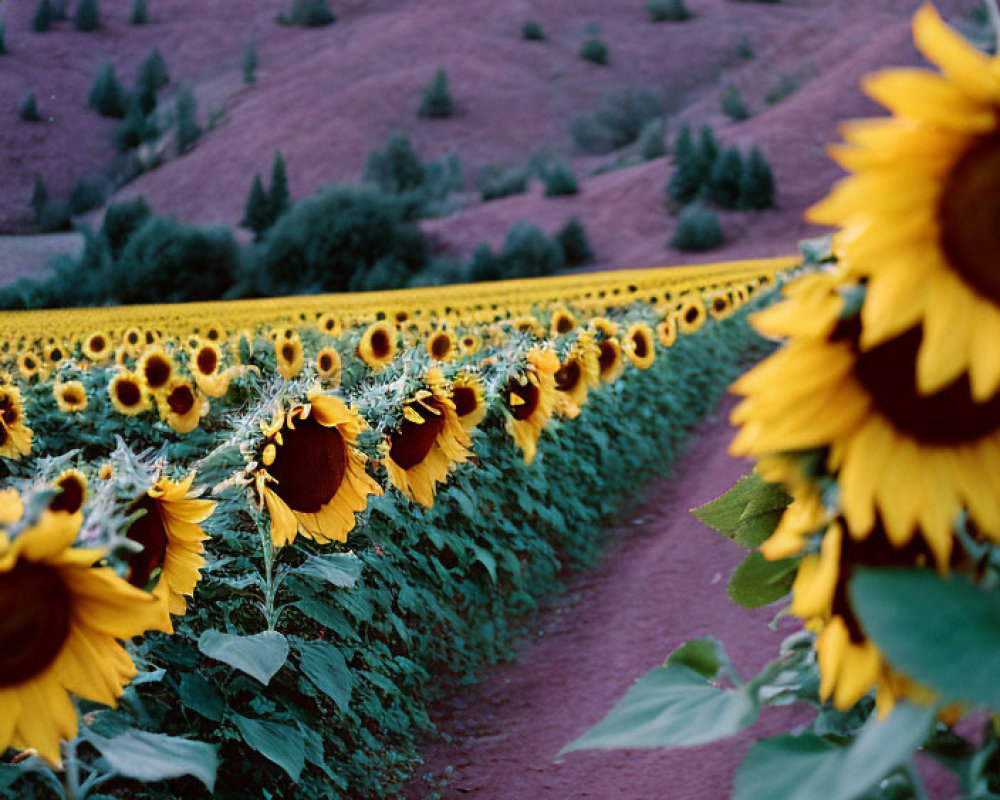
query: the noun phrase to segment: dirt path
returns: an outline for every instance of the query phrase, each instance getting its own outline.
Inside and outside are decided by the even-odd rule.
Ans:
[[[732,432],[725,420],[732,402],[727,401],[705,425],[677,465],[676,478],[659,480],[648,487],[646,502],[634,506],[611,535],[617,539],[601,566],[575,578],[559,602],[536,621],[534,641],[524,648],[517,662],[494,668],[482,683],[438,709],[435,721],[453,741],[433,743],[425,751],[426,766],[418,770],[404,797],[415,799],[429,794],[428,774],[442,775],[449,766],[454,769],[441,798],[477,797],[492,800],[518,800],[594,798],[601,800],[718,800],[729,796],[733,773],[754,735],[779,731],[793,719],[788,709],[766,711],[752,733],[727,742],[687,750],[582,752],[555,761],[557,751],[599,721],[635,680],[662,662],[668,652],[685,640],[711,633],[723,641],[739,671],[750,675],[774,655],[783,636],[765,627],[774,611],[748,612],[732,604],[725,591],[726,580],[741,558],[741,550],[691,517],[687,510],[722,493],[749,469],[746,463],[729,458],[726,451]]]

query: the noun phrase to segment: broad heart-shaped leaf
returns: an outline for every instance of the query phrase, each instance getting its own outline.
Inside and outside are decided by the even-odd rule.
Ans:
[[[896,768],[906,763],[928,734],[935,714],[934,708],[922,708],[900,702],[886,720],[869,722],[850,746],[842,748],[814,734],[778,736],[755,743],[748,752],[736,776],[733,800],[856,800]]]
[[[729,580],[727,591],[732,600],[743,607],[750,608],[758,608],[774,602],[787,595],[791,589],[800,558],[793,558],[776,561],[769,561],[758,551],[751,551],[736,569]]]
[[[764,542],[773,532],[784,508],[791,502],[791,498],[780,486],[763,481],[756,472],[739,479],[735,486],[721,496],[698,508],[692,509],[692,513],[703,522],[747,549],[754,549]]]
[[[206,630],[200,637],[198,643],[199,650],[206,656],[225,663],[250,675],[265,685],[284,664],[289,652],[289,646],[283,634],[268,631],[249,636],[228,634],[215,630]]]
[[[349,588],[355,585],[361,574],[361,562],[354,554],[346,553],[309,556],[302,565],[295,570],[298,574],[318,578],[338,587]]]
[[[189,775],[194,777],[204,784],[209,790],[213,791],[219,762],[215,746],[207,743],[131,729],[111,738],[103,738],[87,728],[82,728],[82,736],[98,750],[113,770],[124,777],[138,780],[146,783]]]
[[[602,721],[564,749],[562,753],[586,749],[649,748],[669,746],[695,746],[731,736],[756,721],[761,708],[754,688],[723,689],[709,683],[703,673],[711,666],[707,648],[699,647],[685,652],[682,645],[680,653],[683,659],[655,669],[636,682]],[[700,666],[696,669],[686,666],[684,660]],[[716,664],[722,660],[716,655]]]
[[[231,714],[231,718],[247,744],[280,767],[291,777],[292,781],[298,781],[304,767],[305,755],[305,741],[302,733],[297,727],[273,722],[250,719],[237,714]]]
[[[716,676],[721,666],[730,663],[721,642],[713,637],[703,638],[687,641],[672,652],[668,657],[666,666],[683,666],[691,669],[709,680]]]
[[[997,665],[1000,661],[1000,591],[981,588],[959,576],[944,578],[927,569],[858,569],[849,586],[852,604],[863,627],[892,665],[916,680],[938,691],[944,699],[1000,709],[1000,682],[997,678]]]
[[[302,670],[310,681],[320,690],[332,699],[341,711],[347,711],[353,687],[353,678],[344,658],[339,649],[332,644],[323,640],[309,641],[293,639],[296,649],[300,653]]]
[[[181,678],[179,685],[179,696],[184,705],[209,719],[218,722],[222,720],[224,709],[224,702],[218,690],[213,684],[197,673],[185,673]]]

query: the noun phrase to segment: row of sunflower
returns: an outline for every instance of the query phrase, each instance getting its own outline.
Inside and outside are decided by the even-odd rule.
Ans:
[[[63,770],[63,796],[78,798],[117,773],[147,780],[193,774],[209,787],[214,780],[215,749],[191,740],[176,758],[177,739],[134,730],[128,732],[77,723],[128,694],[130,710],[142,702],[129,681],[172,680],[154,668],[186,639],[196,641],[200,659],[224,664],[267,685],[272,676],[261,668],[277,652],[297,651],[303,673],[349,716],[341,688],[354,682],[342,656],[322,639],[300,640],[277,632],[288,605],[279,600],[288,586],[322,575],[337,588],[355,582],[350,552],[329,552],[330,543],[345,543],[391,485],[399,499],[436,513],[435,498],[460,464],[485,472],[493,437],[472,439],[482,425],[506,435],[526,466],[534,461],[542,432],[557,418],[575,420],[599,386],[617,392],[624,371],[649,372],[661,353],[713,320],[723,324],[774,278],[748,263],[742,281],[706,292],[684,291],[666,306],[606,298],[599,318],[568,306],[487,324],[455,323],[427,332],[403,319],[352,326],[327,312],[307,325],[252,332],[210,325],[183,340],[135,326],[116,334],[101,329],[74,341],[23,342],[8,352],[8,372],[0,389],[0,455],[10,488],[0,496],[0,752],[12,746],[34,771]],[[254,603],[233,606],[220,621],[204,603],[188,605],[205,571],[220,571],[212,585],[255,591]],[[284,762],[267,740],[270,723],[246,717],[247,705],[232,714],[243,740],[298,780],[303,766]],[[204,704],[221,691],[198,673],[177,680],[182,697],[209,716]],[[158,749],[156,767],[137,773],[108,742]],[[307,596],[309,612],[330,626],[336,605]],[[79,742],[97,749],[113,769],[81,757]],[[453,548],[478,533],[457,531]],[[478,555],[495,577],[495,558]],[[714,375],[704,385],[721,385]]]
[[[799,619],[805,630],[789,638],[779,658],[746,684],[731,672],[705,691],[726,659],[717,641],[687,643],[574,748],[694,744],[733,734],[756,720],[761,704],[805,701],[820,710],[804,733],[765,740],[751,749],[736,778],[734,797],[785,800],[814,797],[921,798],[929,796],[911,758],[921,748],[956,773],[962,797],[995,797],[1000,789],[998,746],[1000,699],[994,671],[1000,652],[996,621],[1000,605],[1000,312],[1000,58],[979,51],[947,25],[928,2],[913,17],[914,43],[938,69],[894,69],[869,77],[863,86],[895,116],[847,124],[832,156],[850,174],[806,214],[811,221],[838,227],[825,268],[788,284],[784,301],[751,317],[756,330],[785,344],[735,382],[732,390],[743,397],[730,418],[739,429],[729,451],[756,459],[756,472],[696,514],[751,552],[728,586],[735,601],[756,608],[792,596],[783,612]],[[726,724],[689,729],[675,708],[663,708],[663,682],[696,692],[718,718],[724,704],[733,711]],[[629,711],[644,703],[644,716],[662,709],[657,726],[636,731]],[[990,7],[1000,37],[1000,9]],[[683,690],[671,702],[683,705]]]

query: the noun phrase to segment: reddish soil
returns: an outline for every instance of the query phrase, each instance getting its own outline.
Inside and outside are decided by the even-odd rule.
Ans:
[[[735,771],[754,738],[786,732],[811,717],[805,708],[766,708],[757,724],[734,739],[691,749],[575,752],[556,759],[558,751],[602,719],[635,680],[663,662],[667,654],[686,640],[710,634],[722,640],[737,670],[749,677],[776,655],[781,639],[796,627],[787,619],[777,633],[766,627],[776,608],[747,611],[730,601],[724,588],[743,551],[696,520],[688,511],[727,490],[750,466],[725,454],[733,432],[725,420],[733,403],[726,400],[676,466],[676,478],[658,480],[647,488],[647,500],[631,509],[614,531],[612,548],[598,569],[572,579],[565,595],[537,619],[517,661],[491,669],[482,683],[451,698],[437,709],[433,719],[451,741],[430,742],[424,751],[425,765],[417,770],[402,796],[414,800],[438,790],[442,800],[470,797],[488,800],[577,800],[722,800],[730,795]],[[926,770],[933,797],[949,796],[955,785],[939,770]]]

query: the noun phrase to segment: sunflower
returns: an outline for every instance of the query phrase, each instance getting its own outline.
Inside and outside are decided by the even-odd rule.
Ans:
[[[695,294],[688,294],[681,301],[677,312],[678,328],[681,333],[688,334],[698,331],[703,325],[707,317],[707,311],[704,302],[701,297]]]
[[[128,582],[137,588],[150,590],[170,614],[185,614],[187,606],[186,596],[191,596],[200,577],[200,571],[204,564],[204,541],[209,539],[200,525],[214,512],[215,502],[190,495],[195,475],[192,471],[183,481],[175,482],[161,475],[150,489],[131,506],[131,512],[142,514],[130,524],[125,536],[140,548],[128,555]],[[158,629],[172,634],[172,625],[167,614]]]
[[[80,381],[71,381],[67,382],[58,382],[53,385],[53,394],[56,400],[60,412],[66,413],[80,412],[86,409],[88,403],[85,388]]]
[[[649,369],[655,361],[655,342],[653,332],[647,323],[637,322],[629,326],[623,338],[623,350],[630,362],[641,370]]]
[[[49,510],[54,511],[61,511],[74,515],[80,512],[87,497],[88,483],[85,475],[79,469],[71,468],[61,472],[53,482],[53,486],[58,492],[49,503]]]
[[[598,356],[599,376],[601,381],[607,383],[614,383],[625,369],[625,359],[620,344],[616,338],[606,338],[598,343]]]
[[[335,387],[340,384],[342,371],[342,361],[339,353],[335,348],[329,347],[325,347],[317,354],[316,361],[316,369],[318,376],[323,383],[331,387]]]
[[[713,319],[720,320],[726,319],[734,311],[732,299],[728,292],[718,291],[709,296],[708,301],[708,310]]]
[[[879,521],[892,545],[904,548],[919,531],[940,565],[947,564],[952,548],[952,526],[959,513],[965,509],[981,532],[1000,542],[1000,393],[977,403],[966,374],[934,394],[921,394],[915,378],[918,355],[924,334],[919,325],[865,351],[860,344],[862,326],[858,316],[838,317],[844,302],[819,303],[811,292],[797,293],[784,303],[755,318],[755,325],[767,332],[788,335],[800,330],[782,349],[738,380],[732,390],[746,397],[731,414],[734,423],[742,426],[730,449],[734,455],[777,453],[822,448],[828,470],[839,477],[840,506],[852,538],[864,539]]]
[[[504,393],[504,403],[507,414],[507,429],[522,450],[526,464],[530,464],[534,458],[540,434],[552,415],[555,404],[555,375],[560,366],[558,358],[552,350],[534,347],[529,353],[525,372],[521,378],[509,378]]]
[[[258,502],[266,505],[270,515],[272,540],[276,546],[291,544],[298,530],[318,542],[346,541],[347,533],[355,526],[355,513],[365,509],[368,495],[381,495],[382,489],[365,471],[366,456],[355,447],[356,438],[365,427],[363,419],[339,398],[323,394],[312,394],[307,404],[294,406],[286,412],[279,412],[270,424],[261,426],[265,437],[260,449],[255,479]]]
[[[451,331],[445,330],[441,330],[433,333],[426,343],[426,348],[428,353],[434,361],[442,362],[450,360],[457,349],[457,341],[455,336]]]
[[[144,383],[138,375],[132,372],[124,371],[114,376],[109,383],[108,390],[113,406],[118,412],[128,416],[135,416],[142,413],[152,407],[149,394]]]
[[[17,460],[31,451],[33,432],[24,422],[24,414],[23,405],[19,389],[11,384],[0,387],[0,456],[13,460]]]
[[[298,375],[304,364],[304,349],[300,338],[297,333],[290,337],[279,338],[275,343],[277,369],[280,375],[287,380],[291,380]]]
[[[429,508],[433,505],[436,484],[445,481],[451,466],[464,462],[471,454],[469,436],[457,415],[455,405],[448,392],[439,369],[433,368],[425,376],[426,388],[420,390],[403,406],[403,419],[398,428],[390,433],[382,445],[382,460],[391,483],[411,499]]]
[[[384,321],[374,323],[365,330],[358,345],[358,356],[372,369],[377,371],[386,367],[394,358],[396,354],[396,329],[390,324]]]
[[[83,342],[82,347],[83,354],[90,360],[94,362],[100,362],[110,358],[113,352],[113,344],[110,336],[106,333],[102,331],[96,331],[89,334]]]
[[[221,370],[221,351],[218,345],[212,342],[197,340],[191,352],[191,357],[188,363],[188,367],[200,391],[204,392],[209,398],[220,398],[226,394],[232,376],[236,371],[232,368]]]
[[[46,364],[52,368],[56,367],[62,361],[68,357],[66,349],[60,342],[52,342],[43,349],[44,356]]]
[[[338,317],[330,313],[327,313],[320,316],[317,321],[317,329],[331,336],[337,337],[341,335],[343,329],[342,324]]]
[[[569,333],[577,327],[577,321],[573,314],[564,309],[559,309],[553,312],[550,322],[550,331],[552,336],[555,337]]]
[[[224,343],[226,339],[226,332],[224,327],[218,323],[210,323],[200,334],[201,338],[209,342],[218,343]]]
[[[661,345],[665,348],[669,348],[675,343],[678,330],[677,317],[672,313],[668,313],[662,321],[658,323],[656,329],[657,337]]]
[[[36,354],[29,350],[20,355],[18,361],[18,369],[20,374],[25,381],[29,381],[36,376],[43,377],[45,373],[42,367],[42,363]]]
[[[540,324],[535,316],[527,315],[512,320],[511,324],[514,330],[522,333],[540,337],[544,335],[545,329]]]
[[[137,671],[128,653],[119,643],[162,625],[163,609],[152,596],[129,585],[109,568],[93,566],[106,555],[101,551],[72,547],[80,520],[64,513],[45,514],[37,525],[27,529],[0,551],[0,707],[0,752],[10,747],[35,750],[50,764],[60,766],[60,741],[76,738],[78,717],[69,692],[91,701],[113,706]]]
[[[602,334],[606,338],[611,338],[617,335],[619,328],[618,324],[605,317],[599,316],[591,319],[589,325],[591,329]]]
[[[868,295],[862,315],[861,347],[866,350],[920,324],[924,333],[917,358],[917,388],[921,394],[937,393],[968,371],[973,399],[984,402],[1000,388],[1000,276],[996,255],[1000,248],[1000,112],[1000,58],[982,54],[947,26],[929,3],[915,14],[913,29],[916,46],[941,72],[918,69],[893,69],[869,77],[863,85],[869,95],[893,112],[893,117],[848,124],[842,131],[846,144],[830,150],[835,160],[854,174],[841,181],[824,200],[806,212],[810,221],[842,227],[835,240],[835,251],[847,275],[868,279]]]
[[[155,344],[144,352],[137,366],[137,372],[142,378],[147,389],[155,396],[160,396],[167,391],[177,371],[176,366],[161,344]]]
[[[483,344],[482,338],[479,334],[471,332],[466,332],[459,340],[459,348],[462,355],[473,355],[479,351]]]
[[[141,328],[133,326],[126,329],[122,337],[122,344],[123,352],[130,357],[137,358],[141,353],[145,345],[145,337]]]
[[[481,381],[477,373],[468,370],[464,370],[454,375],[452,383],[452,400],[455,406],[455,412],[465,431],[470,432],[480,424],[487,414],[487,408],[484,396],[484,389]]]
[[[600,382],[599,347],[589,334],[582,333],[557,371],[554,377],[556,393],[555,412],[572,419],[577,417],[580,413],[582,405],[586,402],[589,389],[598,386]]]
[[[188,433],[197,428],[201,419],[209,411],[209,405],[205,398],[200,396],[187,378],[176,378],[161,395],[156,397],[159,414],[175,432],[183,434]]]

